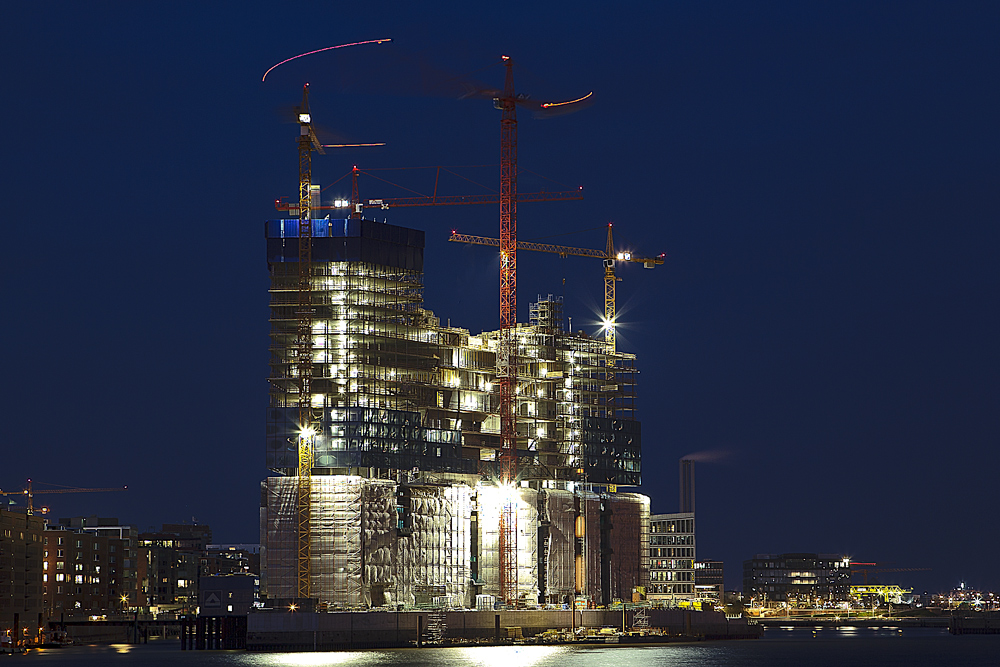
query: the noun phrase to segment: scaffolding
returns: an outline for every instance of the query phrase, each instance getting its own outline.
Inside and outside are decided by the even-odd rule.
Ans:
[[[469,605],[470,551],[471,488],[464,486],[399,486],[390,481],[338,475],[320,475],[313,478],[311,501],[312,530],[311,595],[330,608],[345,608],[379,606],[401,603],[408,605],[461,606]],[[267,576],[265,585],[269,598],[288,599],[296,598],[295,556],[296,485],[293,477],[271,477],[264,482],[263,533],[265,538],[262,551]],[[396,504],[405,495],[405,505]]]
[[[333,606],[377,606],[393,604],[472,605],[476,592],[499,594],[499,510],[484,499],[498,489],[503,448],[497,359],[502,331],[479,333],[446,324],[422,306],[423,232],[360,219],[311,221],[310,407],[316,416],[309,490],[311,596]],[[586,593],[599,600],[603,591],[622,590],[624,583],[609,584],[608,566],[624,582],[626,564],[610,565],[608,512],[600,510],[602,497],[641,482],[641,433],[635,417],[636,356],[610,350],[604,340],[564,328],[561,297],[546,296],[531,304],[531,320],[510,330],[517,364],[512,407],[516,416],[517,479],[511,512],[516,512],[516,589],[522,597],[561,602],[578,592],[577,551]],[[264,225],[271,282],[270,404],[267,413],[266,466],[279,475],[264,483],[261,522],[265,566],[264,585],[269,598],[295,597],[295,536],[296,485],[302,364],[299,316],[299,220],[271,220]],[[577,538],[576,512],[582,502],[586,538]],[[608,503],[617,518],[635,513]]]
[[[358,477],[336,476],[314,476],[310,489],[311,532],[310,539],[310,590],[312,597],[333,605],[357,606],[362,603],[361,515],[361,491],[364,480]],[[296,559],[293,555],[297,549],[297,479],[289,477],[267,479],[264,487],[266,536],[263,553],[267,573],[266,586],[270,597],[282,599],[298,598]]]

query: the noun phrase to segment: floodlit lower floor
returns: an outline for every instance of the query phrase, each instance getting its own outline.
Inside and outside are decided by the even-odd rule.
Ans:
[[[473,608],[487,604],[499,595],[499,529],[502,507],[516,506],[517,593],[525,604],[561,604],[582,598],[596,606],[620,600],[630,601],[649,584],[649,497],[633,493],[601,493],[586,489],[504,488],[478,482],[402,482],[343,475],[312,476],[309,497],[309,546],[310,597],[326,608],[360,608],[425,605]],[[272,600],[295,600],[298,595],[299,521],[298,480],[294,477],[271,477],[262,482],[261,533],[262,593]]]

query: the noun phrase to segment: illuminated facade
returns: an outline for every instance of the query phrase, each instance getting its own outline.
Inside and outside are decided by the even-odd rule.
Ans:
[[[651,515],[650,519],[649,542],[649,585],[647,589],[647,598],[651,600],[677,600],[696,597],[695,580],[695,516],[693,512]]]
[[[146,599],[139,573],[137,542],[137,532],[134,527],[119,525],[117,518],[73,517],[47,526],[44,534],[45,582],[44,587],[45,603],[50,616],[77,610],[89,611],[124,610],[146,606]]]
[[[312,278],[313,407],[321,412],[321,432],[315,437],[312,479],[313,589],[323,604],[361,606],[436,600],[465,605],[477,594],[495,594],[498,489],[491,481],[501,444],[496,375],[497,330],[474,335],[465,329],[443,325],[422,303],[423,232],[352,218],[313,221]],[[649,504],[646,496],[617,492],[617,486],[638,486],[641,480],[641,438],[635,415],[635,356],[611,351],[603,340],[564,331],[560,299],[549,296],[532,304],[530,322],[516,327],[518,374],[516,394],[519,486],[510,492],[518,496],[518,587],[531,601],[562,602],[579,591],[598,602],[631,598],[631,589],[646,584],[646,552],[639,548],[646,530]],[[266,465],[277,474],[263,483],[261,519],[263,586],[269,598],[294,598],[298,391],[297,372],[298,220],[274,220],[266,223],[267,253],[271,282],[271,342],[270,405],[267,412]],[[577,581],[575,552],[583,549],[585,581]],[[578,540],[574,532],[577,516],[584,516],[588,534]],[[629,544],[610,545],[628,535]]]
[[[43,569],[45,564],[43,555],[44,519],[40,516],[0,509],[0,637],[5,637],[5,632],[14,628],[15,618],[19,621],[18,635],[25,628],[33,638],[39,630],[37,620],[46,609],[43,585],[47,584],[50,570]]]
[[[850,558],[833,554],[797,553],[780,554],[756,554],[753,559],[744,561],[743,588],[744,598],[760,601],[815,603],[820,602],[840,602],[849,600],[851,576]]]
[[[722,603],[725,597],[724,584],[724,565],[722,561],[704,559],[695,561],[694,565],[695,573],[695,590],[698,598],[713,600],[717,603]]]

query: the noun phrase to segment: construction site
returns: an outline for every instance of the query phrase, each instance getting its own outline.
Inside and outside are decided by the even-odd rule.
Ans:
[[[641,258],[615,251],[609,225],[607,248],[595,250],[518,242],[516,227],[517,203],[557,197],[516,192],[516,105],[511,62],[505,57],[506,83],[493,102],[502,113],[499,196],[475,202],[500,205],[499,239],[453,235],[452,240],[496,247],[500,256],[500,327],[477,333],[443,322],[423,304],[424,232],[364,218],[365,208],[408,205],[401,201],[360,199],[355,181],[352,200],[325,207],[312,177],[312,153],[324,150],[314,131],[305,87],[299,109],[299,200],[277,206],[292,215],[265,222],[270,289],[270,399],[267,413],[266,466],[275,474],[261,483],[261,588],[273,608],[353,609],[595,607],[639,598],[648,582],[649,498],[635,491],[641,482],[641,431],[636,412],[636,356],[616,349],[615,266],[627,261],[662,265],[663,257]],[[540,296],[531,304],[529,322],[517,322],[516,257],[518,250],[592,256],[605,266],[605,321],[600,335],[568,330],[561,296]]]

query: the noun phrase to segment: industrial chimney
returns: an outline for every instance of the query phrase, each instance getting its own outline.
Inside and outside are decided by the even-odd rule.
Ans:
[[[695,461],[692,459],[681,459],[679,463],[679,498],[680,512],[689,512],[693,513],[695,510],[695,477],[694,473]]]

